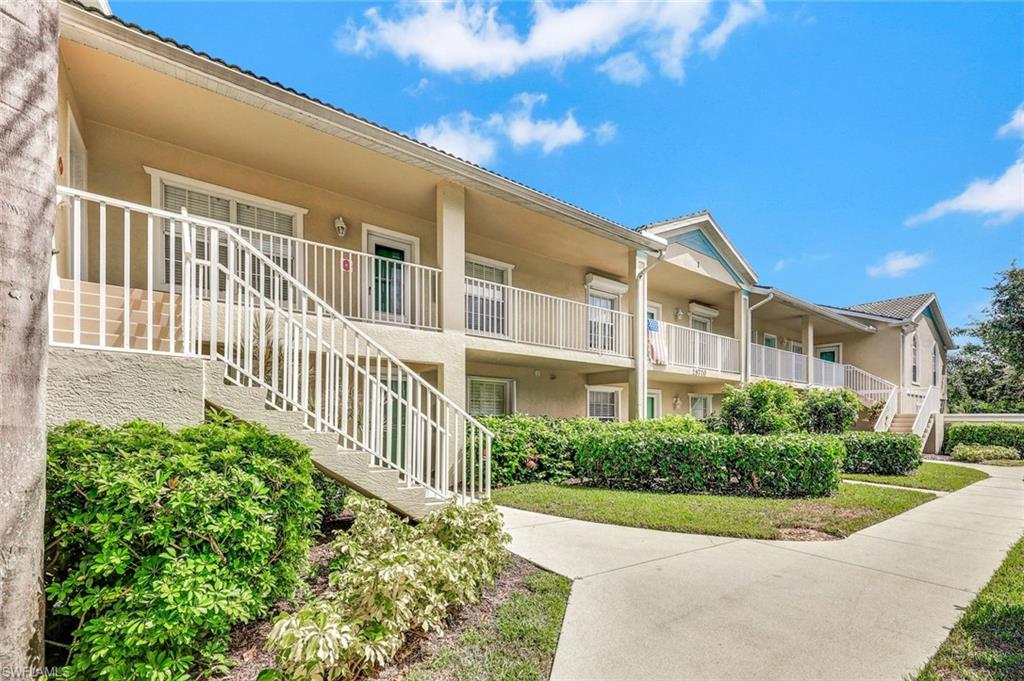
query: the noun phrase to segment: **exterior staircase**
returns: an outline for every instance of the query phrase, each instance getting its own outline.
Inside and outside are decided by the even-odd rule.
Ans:
[[[917,415],[913,413],[902,413],[894,416],[889,428],[889,432],[900,433],[909,433],[913,432],[913,428]]]
[[[69,208],[66,220],[58,221],[54,241],[71,245],[63,264],[56,259],[51,273],[50,344],[70,347],[142,352],[204,359],[204,401],[214,406],[309,445],[315,465],[328,476],[389,504],[395,510],[417,519],[447,501],[466,503],[490,496],[490,431],[295,277],[291,268],[249,241],[237,225],[167,211],[59,186],[58,199]],[[146,261],[131,257],[131,248],[122,248],[116,262],[108,262],[107,240],[116,237],[124,244],[145,244],[150,251]],[[79,254],[92,250],[87,238],[98,238],[98,282],[87,282]],[[154,257],[155,243],[166,242],[165,257]]]

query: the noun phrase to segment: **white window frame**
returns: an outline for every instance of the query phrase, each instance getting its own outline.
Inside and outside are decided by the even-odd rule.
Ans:
[[[836,350],[836,363],[843,363],[843,343],[829,343],[831,344],[816,345],[814,351],[814,358],[820,359],[819,354],[821,351]]]
[[[516,396],[517,391],[516,380],[509,378],[502,378],[478,376],[466,376],[466,407],[468,412],[470,407],[471,385],[472,382],[479,382],[497,384],[502,384],[505,388],[506,402],[505,406],[507,415],[516,413]]]
[[[764,332],[762,334],[762,344],[764,347],[768,347],[772,349],[781,349],[779,346],[779,339],[778,335]],[[772,338],[776,344],[773,346],[767,346],[767,338]]]
[[[504,285],[508,286],[512,286],[512,276],[515,265],[509,263],[486,257],[473,254],[467,252],[464,259],[468,261],[502,270],[505,272],[505,278]]]
[[[613,311],[621,311],[621,299],[628,291],[628,285],[617,281],[590,273],[585,276],[585,291],[588,305],[591,295],[608,299],[613,301]]]
[[[663,414],[662,390],[658,389],[647,389],[647,397],[649,398],[654,397],[654,414],[653,418],[660,418]],[[645,401],[644,407],[645,409],[645,419],[646,417],[646,399]]]
[[[660,321],[662,320],[663,311],[663,307],[661,303],[653,302],[648,300],[646,313],[654,312],[654,319]]]
[[[707,399],[707,407],[706,412],[703,417],[694,417],[697,418],[705,418],[713,413],[713,398],[712,394],[702,393],[688,393],[688,414],[693,416],[693,407],[695,399]]]
[[[409,248],[411,258],[410,263],[419,265],[420,259],[420,241],[419,237],[369,223],[362,223],[362,233],[361,248],[364,253],[373,256],[370,246],[371,239],[376,238],[383,242],[395,242],[401,247]]]
[[[933,342],[932,351],[932,385],[937,387],[939,384],[939,351],[937,342]]]
[[[420,239],[415,236],[368,223],[362,223],[362,252],[371,258],[371,262],[376,262],[373,247],[379,244],[404,251],[409,258],[403,262],[411,264],[420,264]],[[374,320],[405,324],[412,316],[412,297],[407,290],[402,296],[402,309],[396,313],[381,312],[376,310],[375,269],[372,265],[369,274],[369,285],[365,289],[365,309],[372,312]]]
[[[587,418],[598,418],[591,416],[590,403],[591,395],[595,393],[614,393],[617,395],[616,404],[616,421],[623,421],[622,413],[623,409],[623,388],[611,386],[586,386],[586,414]]]
[[[788,350],[796,354],[804,354],[804,350],[802,341],[795,341],[791,340],[787,342],[789,346]]]
[[[163,210],[162,185],[167,184],[210,194],[229,201],[230,209],[229,224],[237,224],[237,203],[241,202],[254,206],[293,216],[294,238],[303,238],[304,226],[304,216],[308,213],[308,209],[272,200],[144,165],[143,170],[150,176],[151,190],[151,207]],[[166,258],[162,230],[156,244],[157,251],[154,255],[160,264],[159,281],[153,286],[158,290],[169,290],[168,274],[165,270]],[[295,271],[291,273],[302,281],[303,263],[300,261],[295,264]]]
[[[915,330],[911,336],[911,381],[913,385],[920,385],[920,351],[918,334]]]

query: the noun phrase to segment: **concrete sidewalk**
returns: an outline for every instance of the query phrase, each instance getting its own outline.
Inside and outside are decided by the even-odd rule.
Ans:
[[[743,540],[610,526],[503,508],[512,550],[544,567],[575,579],[551,680],[654,679],[900,679],[916,670],[932,655],[962,611],[985,584],[1024,530],[1024,469],[978,466],[993,476],[841,540],[821,542]]]

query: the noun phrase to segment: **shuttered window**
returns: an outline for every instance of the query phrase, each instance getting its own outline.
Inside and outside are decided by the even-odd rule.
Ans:
[[[620,394],[618,390],[589,389],[587,393],[587,401],[588,417],[603,421],[619,421],[619,398]]]
[[[482,416],[501,415],[511,413],[513,409],[512,404],[514,389],[514,381],[505,379],[468,378],[468,411],[475,416]]]
[[[465,275],[480,282],[467,282],[466,291],[466,321],[467,329],[478,332],[502,336],[507,335],[506,306],[507,290],[502,286],[508,284],[509,269],[503,267],[468,259],[465,262]],[[498,286],[492,286],[481,282],[488,282]]]

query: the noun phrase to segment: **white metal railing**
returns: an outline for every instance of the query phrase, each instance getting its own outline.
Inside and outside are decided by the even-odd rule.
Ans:
[[[50,301],[50,341],[56,345],[206,357],[226,363],[228,381],[266,389],[268,406],[302,413],[309,429],[337,434],[342,445],[366,452],[369,464],[396,469],[405,484],[422,486],[438,497],[469,500],[490,495],[490,431],[373,340],[277,262],[274,256],[241,235],[235,225],[174,213],[59,186],[58,197],[68,206],[65,224],[57,224]],[[160,273],[172,271],[161,291]],[[84,276],[90,263],[96,276]]]
[[[884,432],[888,431],[899,408],[899,387],[894,385],[890,390],[883,407],[876,420],[874,427],[874,432]]]
[[[336,247],[293,237],[235,225],[236,231],[255,245],[269,258],[342,314],[350,319],[430,329],[439,329],[438,300],[441,273],[439,269]],[[196,245],[201,254],[205,252],[205,244],[201,242]]]
[[[751,342],[749,349],[750,372],[752,376],[790,382],[807,383],[807,355],[769,347]]]
[[[631,340],[632,318],[631,314],[466,276],[465,311],[466,332],[471,335],[498,338],[528,344],[626,357],[631,357]]]
[[[709,369],[723,372],[740,373],[740,345],[737,339],[674,324],[658,321],[659,330],[655,333],[660,334],[665,343],[667,354],[667,364],[702,369]]]
[[[941,392],[937,386],[931,386],[924,393],[917,410],[915,419],[911,431],[920,437],[925,438],[929,423],[934,414],[939,411]]]
[[[811,361],[813,365],[813,385],[820,387],[832,388],[845,386],[845,365],[836,362],[832,362],[816,357],[812,357]]]
[[[845,368],[845,386],[861,397],[870,404],[875,402],[888,400],[895,385],[891,382],[863,370],[856,366],[847,364]]]

